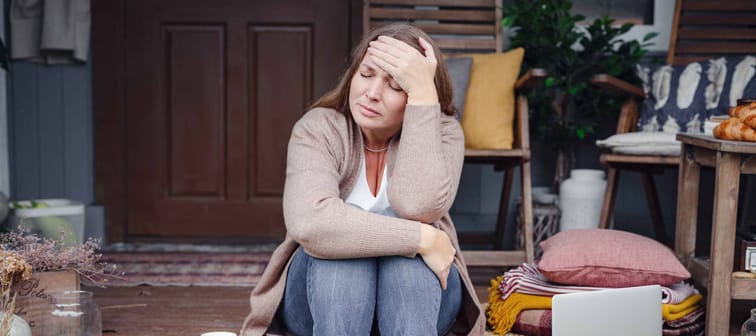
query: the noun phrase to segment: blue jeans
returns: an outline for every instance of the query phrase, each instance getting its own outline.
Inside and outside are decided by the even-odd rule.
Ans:
[[[453,264],[448,278],[446,290],[442,290],[438,279],[419,256],[413,259],[395,256],[389,257],[334,260],[319,259],[308,255],[301,246],[294,254],[288,272],[281,314],[287,330],[294,335],[370,335],[375,325],[383,336],[398,335],[445,335],[454,323],[462,302],[462,283],[458,272]]]

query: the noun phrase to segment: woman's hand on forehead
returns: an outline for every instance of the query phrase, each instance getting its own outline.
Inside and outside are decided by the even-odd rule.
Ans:
[[[424,55],[416,49],[404,42],[388,36],[380,36],[377,40],[371,41],[366,54],[372,62],[390,75],[408,95],[408,103],[434,104],[438,102],[437,94],[434,82],[437,61],[432,45],[423,39],[419,38],[420,45],[424,50]]]

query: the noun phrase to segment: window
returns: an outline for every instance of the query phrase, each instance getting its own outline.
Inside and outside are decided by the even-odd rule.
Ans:
[[[670,34],[674,16],[674,1],[664,0],[573,0],[573,13],[578,13],[586,16],[586,21],[588,22],[604,15],[614,18],[618,24],[629,22],[636,24],[626,36],[627,39],[636,39],[640,41],[648,32],[655,32],[659,34],[651,41],[655,43],[647,48],[651,51],[667,51],[669,44]]]

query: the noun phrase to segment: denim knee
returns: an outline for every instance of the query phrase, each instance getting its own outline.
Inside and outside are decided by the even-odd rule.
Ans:
[[[385,257],[380,259],[378,267],[378,287],[377,316],[380,329],[382,335],[430,335],[443,334],[452,326],[461,305],[462,291],[458,272],[453,265],[448,278],[446,291],[441,289],[439,280],[419,256],[412,259],[400,257]]]
[[[283,314],[287,329],[296,334],[335,335],[368,335],[371,328],[375,310],[376,258],[332,260],[320,259],[309,256],[300,247],[292,261],[287,279]],[[297,262],[297,253],[307,262]],[[304,269],[292,269],[304,265]],[[303,318],[304,313],[309,318]],[[301,321],[294,322],[295,318]]]

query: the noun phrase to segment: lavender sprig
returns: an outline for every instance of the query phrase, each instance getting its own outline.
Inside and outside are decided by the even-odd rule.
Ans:
[[[78,273],[85,284],[104,288],[110,278],[119,278],[124,274],[118,271],[116,265],[100,262],[101,254],[96,253],[99,243],[99,239],[89,238],[85,243],[68,246],[63,245],[62,241],[27,233],[22,226],[8,233],[0,233],[0,246],[3,250],[17,254],[31,266],[34,272],[72,270]]]

